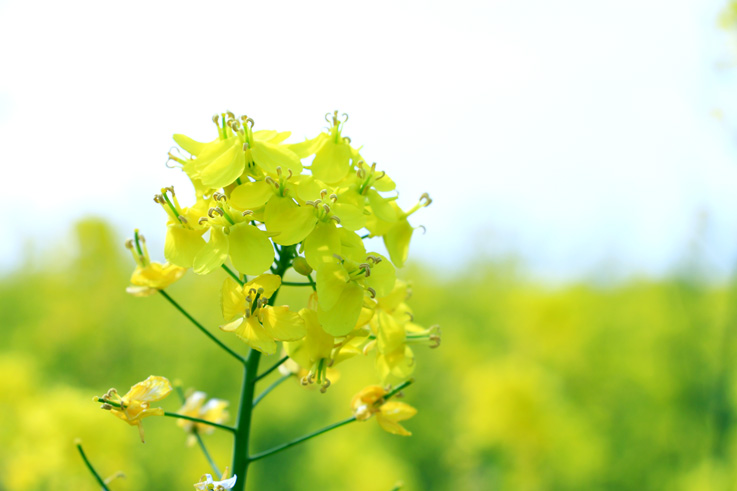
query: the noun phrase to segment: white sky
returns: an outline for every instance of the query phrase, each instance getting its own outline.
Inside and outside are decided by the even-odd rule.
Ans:
[[[413,240],[412,254],[447,268],[472,261],[475,255],[521,254],[537,277],[563,280],[602,271],[616,275],[665,272],[688,252],[701,226],[698,248],[714,272],[728,270],[737,254],[737,156],[735,152],[735,69],[717,68],[730,62],[726,36],[715,27],[721,0],[518,0],[431,2],[167,2],[33,1],[0,0],[0,135],[3,191],[0,202],[5,213],[0,268],[12,267],[28,237],[44,240],[62,235],[76,219],[88,213],[108,217],[123,235],[139,225],[154,246],[164,235],[164,214],[151,199],[160,187],[174,183],[182,191],[187,183],[180,172],[163,166],[175,132],[203,141],[215,137],[210,115],[225,110],[253,117],[258,128],[293,131],[293,142],[317,134],[324,125],[323,114],[336,108],[351,115],[344,132],[399,183],[401,205],[409,206],[426,190],[436,202],[413,217],[429,231]],[[716,108],[725,109],[725,122],[711,115]]]

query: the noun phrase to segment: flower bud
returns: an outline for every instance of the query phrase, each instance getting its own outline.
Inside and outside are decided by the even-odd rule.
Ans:
[[[311,274],[313,270],[309,265],[304,257],[299,256],[293,260],[292,266],[296,272],[304,276],[307,276]]]

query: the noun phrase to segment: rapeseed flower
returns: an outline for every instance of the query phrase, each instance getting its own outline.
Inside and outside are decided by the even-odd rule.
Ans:
[[[144,237],[140,235],[138,230],[134,230],[134,239],[126,241],[126,246],[131,252],[136,263],[136,267],[130,279],[132,285],[126,288],[127,292],[135,296],[148,296],[166,288],[184,275],[186,268],[167,263],[163,264],[151,261],[149,255]]]
[[[149,404],[166,398],[172,390],[169,380],[164,377],[151,375],[145,380],[134,385],[122,398],[113,387],[101,398],[105,401],[102,408],[110,410],[112,414],[132,425],[138,426],[141,439],[144,443],[144,434],[142,424],[142,419],[151,416],[162,416],[166,413],[163,408],[151,408]],[[108,402],[117,404],[107,404]]]
[[[409,436],[412,434],[398,422],[406,420],[414,416],[418,412],[415,408],[403,402],[391,401],[386,401],[385,398],[387,392],[383,387],[373,385],[365,388],[355,395],[351,402],[351,407],[357,420],[362,421],[368,420],[371,416],[375,415],[378,423],[384,430],[390,433],[405,436]]]
[[[276,341],[295,341],[302,338],[306,334],[305,322],[299,314],[290,310],[288,306],[268,306],[268,300],[280,286],[281,280],[280,276],[269,274],[258,276],[241,287],[230,278],[226,278],[222,291],[222,311],[227,324],[220,326],[221,330],[234,333],[252,348],[267,354],[272,354],[276,352]]]
[[[207,395],[203,392],[199,391],[195,391],[186,399],[183,405],[176,413],[208,421],[221,424],[228,420],[229,414],[226,410],[229,404],[228,401],[213,398],[207,401]],[[185,432],[190,433],[187,441],[190,446],[194,444],[196,439],[193,433],[206,434],[211,434],[214,430],[214,426],[183,419],[177,419],[177,425],[184,429]]]

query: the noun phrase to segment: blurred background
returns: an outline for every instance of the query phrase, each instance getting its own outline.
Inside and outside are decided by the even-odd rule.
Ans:
[[[164,215],[151,198],[163,186],[174,184],[186,202],[187,178],[164,165],[173,132],[206,141],[214,136],[210,115],[226,109],[253,117],[257,128],[293,131],[292,142],[316,135],[324,125],[323,114],[336,108],[351,115],[344,133],[398,183],[400,205],[410,207],[424,191],[436,200],[411,218],[428,231],[414,236],[409,263],[399,275],[414,283],[411,304],[419,324],[444,327],[440,350],[418,350],[416,381],[406,396],[420,413],[407,423],[411,439],[386,434],[373,422],[353,425],[254,465],[251,489],[389,490],[400,480],[407,490],[736,489],[737,343],[737,197],[736,8],[723,0],[407,2],[143,3],[0,1],[0,142],[2,146],[4,232],[0,247],[0,489],[96,489],[72,444],[78,436],[101,474],[126,473],[113,489],[187,489],[209,467],[197,448],[185,446],[186,436],[171,420],[146,420],[147,444],[141,445],[136,429],[114,419],[90,400],[113,386],[122,391],[153,373],[234,402],[242,371],[160,298],[131,298],[124,293],[133,265],[122,244],[136,226],[145,233],[154,260],[163,260]],[[371,359],[356,358],[342,366],[340,379],[325,395],[286,382],[256,409],[254,447],[257,451],[349,415],[350,396],[374,379]],[[208,327],[219,325],[219,274],[201,278],[190,273],[168,291]],[[231,439],[217,434],[205,438],[218,463],[230,462]],[[300,292],[283,292],[292,307],[300,307]],[[179,407],[173,396],[162,405],[173,411]]]

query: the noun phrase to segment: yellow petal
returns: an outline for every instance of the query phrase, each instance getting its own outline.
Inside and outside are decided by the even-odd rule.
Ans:
[[[250,181],[240,185],[233,190],[230,197],[230,205],[241,211],[249,210],[253,210],[265,205],[268,200],[274,195],[271,185],[265,181],[250,182]]]
[[[227,186],[235,181],[245,171],[245,155],[241,145],[234,141],[230,148],[221,154],[209,161],[206,166],[202,165],[197,177],[201,180],[203,184],[215,189]]]
[[[401,268],[408,257],[409,247],[413,229],[406,219],[401,219],[383,235],[385,245],[390,255],[392,261],[396,266]]]
[[[281,279],[278,275],[270,274],[262,274],[250,281],[243,287],[243,291],[247,293],[252,289],[258,290],[262,287],[264,291],[261,295],[265,298],[270,298],[281,285]]]
[[[168,396],[172,389],[170,382],[164,377],[151,375],[145,380],[134,385],[124,397],[123,395],[123,401],[128,405],[134,401],[143,402],[153,402],[158,401]]]
[[[401,402],[390,401],[385,403],[380,407],[380,411],[377,415],[377,420],[382,428],[389,433],[405,436],[409,436],[412,434],[397,422],[411,418],[417,413],[416,409],[409,405]]]
[[[281,341],[295,341],[304,337],[306,333],[306,329],[304,321],[296,312],[291,312],[287,306],[280,306],[276,307],[264,307],[262,310],[262,322],[264,327],[269,335],[276,340]]]
[[[210,239],[207,244],[203,247],[194,259],[193,268],[194,272],[198,274],[207,274],[219,267],[224,263],[228,255],[228,239],[222,228],[216,227],[210,228]]]
[[[360,286],[353,282],[349,282],[344,287],[338,300],[333,308],[329,310],[323,310],[322,305],[318,311],[318,317],[325,332],[334,336],[344,336],[353,330],[360,315],[363,302],[364,290]]]
[[[265,210],[265,217],[266,227],[269,232],[279,233],[272,238],[274,242],[281,245],[292,245],[302,241],[311,233],[317,222],[313,208],[308,206],[298,206],[291,198],[275,196],[268,201]]]
[[[257,141],[253,143],[251,150],[254,162],[263,169],[272,174],[276,174],[276,168],[281,167],[283,172],[287,173],[290,168],[294,174],[300,174],[302,170],[302,165],[296,154],[290,150],[287,146],[274,144],[264,141]]]
[[[377,329],[378,350],[382,353],[388,353],[396,350],[404,345],[406,340],[405,330],[393,317],[383,310],[379,310],[375,315],[373,320],[376,325]]]
[[[372,212],[382,220],[389,222],[395,222],[398,218],[398,214],[395,208],[391,205],[391,201],[381,196],[377,191],[370,189],[367,194],[369,202]]]
[[[301,158],[307,157],[316,153],[325,143],[329,137],[326,133],[322,133],[311,140],[306,140],[303,142],[289,145],[288,148]]]
[[[382,261],[372,267],[370,275],[366,277],[365,281],[367,285],[374,289],[378,297],[383,297],[392,291],[394,287],[396,279],[396,274],[394,266],[382,255],[372,252],[371,255],[377,256],[381,257]]]
[[[351,147],[342,139],[337,143],[330,137],[317,152],[310,168],[313,176],[329,184],[338,182],[344,178],[350,170],[349,162],[351,157]]]
[[[341,226],[349,230],[354,231],[363,228],[366,222],[366,216],[363,212],[363,209],[348,203],[336,202],[331,208],[332,213],[340,219]]]
[[[318,299],[319,305],[325,310],[329,310],[333,308],[339,299],[350,280],[348,273],[340,264],[334,262],[323,265],[317,272],[316,278]]]
[[[230,320],[237,316],[243,316],[246,308],[245,296],[239,284],[235,282],[232,278],[226,277],[221,290],[222,302],[222,313],[225,320]]]
[[[189,230],[177,225],[172,225],[168,227],[165,241],[164,254],[166,259],[171,263],[182,267],[189,268],[193,265],[194,259],[199,252],[205,245],[204,239],[202,238],[203,230]]]
[[[273,262],[274,258],[274,249],[271,242],[261,230],[254,226],[245,222],[234,225],[230,229],[230,233],[228,237],[229,243],[229,254],[232,262],[236,269],[242,273],[250,275],[260,274],[269,268]]]
[[[190,154],[196,156],[202,151],[206,144],[198,142],[185,135],[181,134],[174,134],[173,137],[174,140],[179,146]]]
[[[335,263],[335,254],[341,255],[341,246],[340,235],[336,226],[332,223],[318,222],[314,229],[304,240],[304,248],[305,258],[310,266],[314,269],[320,269],[324,264]]]

